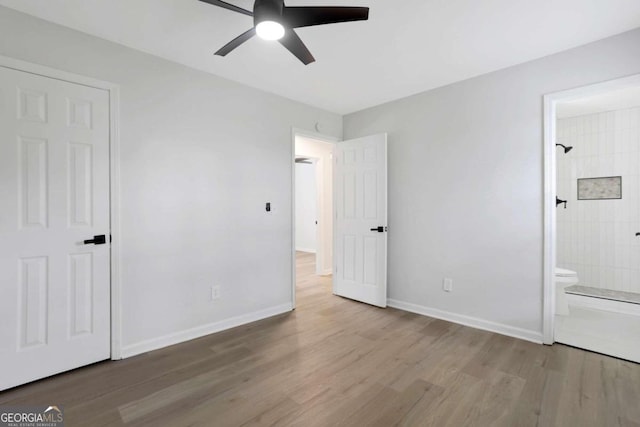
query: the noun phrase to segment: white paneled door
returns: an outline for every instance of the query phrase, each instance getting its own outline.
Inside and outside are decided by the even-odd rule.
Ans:
[[[109,162],[109,95],[107,91],[0,67],[0,389],[5,389],[110,357]],[[100,235],[105,235],[106,244],[85,243]]]
[[[335,266],[334,291],[338,295],[381,307],[386,307],[387,295],[386,270],[387,264],[387,134],[380,134],[347,141],[336,144],[334,178],[335,191],[336,231],[334,239]]]

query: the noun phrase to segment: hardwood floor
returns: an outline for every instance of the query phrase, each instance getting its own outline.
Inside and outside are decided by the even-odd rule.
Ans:
[[[396,426],[640,426],[640,365],[560,345],[544,346],[388,308],[380,309],[331,295],[331,278],[314,276],[313,254],[298,254],[297,310],[286,314],[125,360],[97,364],[1,393],[0,405],[63,404],[67,426],[140,425],[165,426]]]

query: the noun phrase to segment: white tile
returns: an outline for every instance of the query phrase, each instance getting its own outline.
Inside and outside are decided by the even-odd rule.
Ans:
[[[558,209],[558,261],[579,272],[582,283],[587,282],[592,286],[604,288],[640,292],[640,237],[635,237],[635,232],[640,232],[640,107],[631,109],[566,119],[558,120],[558,134],[567,144],[576,147],[569,154],[558,156],[557,187],[560,194],[571,202],[567,210]],[[623,200],[576,201],[577,178],[623,175]]]

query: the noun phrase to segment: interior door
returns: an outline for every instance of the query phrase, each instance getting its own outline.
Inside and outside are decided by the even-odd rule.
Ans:
[[[6,68],[0,68],[0,390],[108,358],[110,354],[109,199],[109,95],[106,91]],[[101,238],[85,243],[97,235],[105,235],[105,243],[101,245]]]
[[[336,143],[334,178],[335,192],[336,232],[334,240],[335,250],[334,292],[338,295],[377,306],[386,307],[387,295],[386,270],[387,264],[387,134],[380,134]]]

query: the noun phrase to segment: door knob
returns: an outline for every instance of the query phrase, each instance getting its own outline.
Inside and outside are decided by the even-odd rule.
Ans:
[[[93,244],[98,245],[105,244],[106,242],[106,236],[104,235],[95,235],[93,238],[93,239],[84,240],[84,244]]]
[[[379,227],[369,229],[372,231],[376,231],[381,233],[385,231],[386,231],[386,227],[382,226],[377,226]]]

